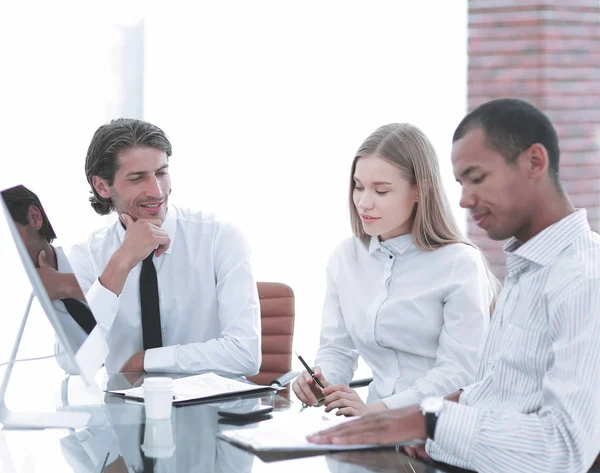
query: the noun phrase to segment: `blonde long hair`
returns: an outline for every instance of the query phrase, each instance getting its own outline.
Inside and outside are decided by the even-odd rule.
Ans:
[[[351,225],[354,235],[366,244],[370,238],[364,231],[361,220],[353,200],[355,186],[354,175],[358,158],[374,155],[387,161],[400,169],[409,181],[416,186],[418,197],[413,214],[412,234],[415,245],[423,251],[431,251],[450,244],[463,243],[479,249],[463,235],[457,224],[444,191],[438,159],[432,144],[423,132],[416,126],[405,123],[393,123],[378,128],[360,146],[355,156],[351,167],[349,200]],[[495,299],[501,285],[489,269],[486,258],[481,254]]]

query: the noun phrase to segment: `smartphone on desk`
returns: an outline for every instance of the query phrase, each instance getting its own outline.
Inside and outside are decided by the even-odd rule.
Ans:
[[[226,403],[220,406],[218,412],[219,415],[227,419],[236,420],[247,420],[264,416],[273,411],[273,405],[262,404],[260,399],[248,399],[246,400],[242,400]]]

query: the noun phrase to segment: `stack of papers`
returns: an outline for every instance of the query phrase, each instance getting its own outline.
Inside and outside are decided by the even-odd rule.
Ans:
[[[368,449],[389,447],[392,445],[372,444],[348,445],[322,444],[311,443],[306,440],[307,436],[345,422],[352,421],[357,418],[342,418],[330,419],[320,416],[307,415],[303,412],[292,416],[287,416],[261,422],[250,428],[223,431],[218,434],[220,438],[240,447],[257,452],[284,452],[317,451],[335,451]],[[420,441],[407,441],[402,445],[407,445],[424,442]]]
[[[173,379],[173,404],[175,405],[199,401],[209,401],[228,398],[248,394],[278,390],[274,387],[261,385],[257,385],[223,377],[212,373],[207,373],[180,378]],[[143,387],[137,387],[123,390],[111,390],[106,392],[124,396],[128,398],[140,400],[144,400],[144,392]]]

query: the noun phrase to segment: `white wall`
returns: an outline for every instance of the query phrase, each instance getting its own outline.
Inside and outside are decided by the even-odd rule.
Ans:
[[[142,113],[143,89],[135,96],[130,85],[143,79],[135,75],[136,70],[142,71],[141,43],[136,41],[136,28],[141,41],[141,15],[122,6],[113,11],[91,10],[82,2],[15,2],[3,4],[0,10],[1,77],[0,82],[0,135],[2,139],[2,167],[0,171],[0,190],[22,183],[38,194],[59,238],[56,243],[68,246],[84,239],[94,229],[104,224],[108,219],[97,216],[88,204],[88,188],[84,171],[84,162],[88,144],[97,127],[116,115],[127,113]],[[31,289],[4,221],[0,225],[0,364],[7,360]],[[36,302],[25,331],[18,358],[53,355],[54,334],[47,320]],[[18,401],[27,407],[32,395],[38,409],[48,409],[38,390],[26,391],[17,389],[20,381],[38,386],[52,373],[43,370],[35,377],[18,376],[23,370],[19,364],[9,385],[9,401]],[[47,401],[51,403],[55,400],[51,395]],[[127,54],[138,50],[137,55]]]
[[[342,239],[350,235],[347,200],[350,162],[363,139],[381,124],[406,121],[418,125],[430,136],[439,154],[453,204],[459,201],[448,158],[452,133],[466,108],[466,1],[311,1],[300,2],[263,1],[253,2],[204,2],[192,9],[178,4],[168,9],[158,6],[145,15],[145,117],[167,131],[175,149],[171,162],[174,203],[211,210],[239,225],[252,243],[257,279],[287,282],[295,291],[297,299],[296,348],[312,360],[318,344],[319,323],[324,290],[324,269],[330,251]]]
[[[3,6],[0,16],[0,39],[3,45],[0,90],[3,168],[0,172],[0,188],[22,183],[32,188],[41,198],[61,241],[68,246],[108,221],[95,215],[87,203],[88,190],[83,170],[85,153],[94,130],[112,117],[140,115],[164,128],[173,141],[173,202],[213,211],[242,227],[253,248],[257,279],[287,282],[297,295],[296,348],[310,360],[316,352],[324,284],[324,268],[329,253],[340,240],[349,236],[347,190],[350,163],[360,142],[379,125],[404,120],[422,127],[438,149],[453,203],[459,201],[448,160],[452,131],[464,113],[466,101],[466,0],[396,1],[240,2],[107,3],[93,8],[85,2],[21,4]],[[5,359],[28,293],[25,280],[15,281],[9,268],[0,278],[0,295],[3,329],[0,333],[0,362]],[[30,356],[47,353],[53,339],[42,319],[38,329],[27,333]],[[144,17],[144,57],[135,32]],[[12,242],[3,237],[0,244],[7,252]]]

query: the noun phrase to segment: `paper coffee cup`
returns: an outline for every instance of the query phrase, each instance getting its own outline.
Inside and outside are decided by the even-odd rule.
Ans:
[[[146,378],[143,384],[145,410],[147,419],[167,419],[171,417],[173,394],[173,379],[164,377]]]
[[[146,457],[153,458],[167,458],[173,455],[175,448],[172,427],[170,419],[147,419],[145,424],[144,441],[141,447]]]

